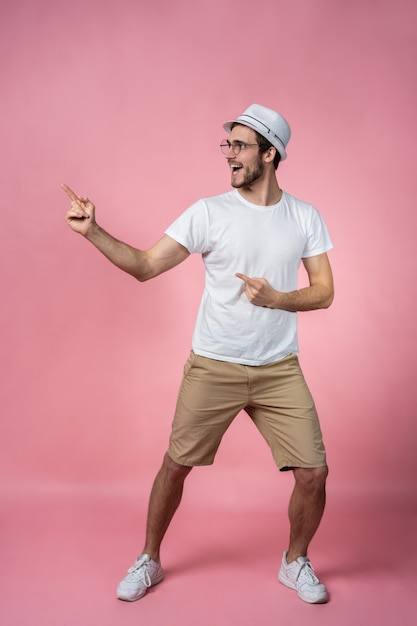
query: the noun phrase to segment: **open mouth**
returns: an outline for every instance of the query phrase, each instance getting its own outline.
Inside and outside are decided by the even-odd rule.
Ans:
[[[232,170],[232,175],[236,175],[237,174],[239,170],[243,168],[243,166],[238,164],[230,164],[231,172]]]

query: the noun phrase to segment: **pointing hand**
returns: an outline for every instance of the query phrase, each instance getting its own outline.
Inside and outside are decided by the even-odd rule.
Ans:
[[[235,273],[236,277],[240,278],[245,284],[245,292],[248,299],[254,305],[272,308],[276,308],[276,297],[278,292],[273,288],[265,278],[252,278],[240,273]]]
[[[61,186],[71,200],[70,208],[65,217],[67,224],[75,231],[85,236],[91,226],[91,225],[95,223],[95,208],[92,202],[87,198],[76,195],[67,185],[63,184]]]

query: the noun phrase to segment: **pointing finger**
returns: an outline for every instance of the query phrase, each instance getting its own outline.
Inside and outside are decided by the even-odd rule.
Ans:
[[[249,284],[251,283],[251,279],[247,276],[243,274],[239,273],[236,273],[235,276],[239,278],[246,283]]]
[[[72,200],[79,204],[81,201],[82,203],[82,199],[75,194],[66,184],[62,184],[61,186],[62,188],[69,197]]]

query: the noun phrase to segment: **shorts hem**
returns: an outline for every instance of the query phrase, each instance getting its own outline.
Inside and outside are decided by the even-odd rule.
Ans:
[[[180,460],[177,458],[168,450],[167,454],[173,462],[183,466],[186,467],[201,467],[213,465],[214,461],[214,459],[206,462],[204,461],[200,462],[196,462],[185,460]]]
[[[325,459],[324,462],[317,463],[313,464],[297,463],[292,463],[294,464],[289,463],[279,464],[278,467],[279,471],[282,472],[291,471],[298,468],[303,469],[317,469],[323,467],[327,467],[327,464]]]

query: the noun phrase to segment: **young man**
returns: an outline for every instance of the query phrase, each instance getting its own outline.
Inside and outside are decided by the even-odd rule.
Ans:
[[[118,587],[118,599],[131,601],[141,598],[150,586],[159,583],[164,576],[160,560],[161,542],[181,499],[184,481],[193,467],[212,463],[224,433],[236,415],[244,409],[267,441],[279,470],[292,470],[296,482],[289,504],[290,534],[288,550],[284,552],[278,577],[283,584],[296,591],[301,599],[310,603],[324,603],[328,598],[326,587],[319,581],[307,556],[308,547],[319,525],[325,505],[326,457],[316,410],[298,362],[297,312],[329,307],[333,299],[333,278],[327,254],[332,244],[324,222],[314,207],[293,197],[280,188],[276,176],[279,161],[286,158],[286,147],[290,137],[290,126],[279,113],[254,103],[237,119],[223,125],[229,137],[220,145],[230,169],[232,190],[219,196],[200,200],[187,209],[166,231],[163,237],[148,250],[139,250],[113,238],[96,223],[94,206],[88,198],[82,198],[63,185],[72,203],[65,220],[73,230],[83,235],[113,263],[139,280],[146,281],[174,267],[193,253],[202,254],[205,264],[206,280],[192,341],[192,351],[184,369],[168,450],[154,482],[149,503],[146,538],[143,551]],[[298,267],[302,259],[310,286],[297,290]]]

